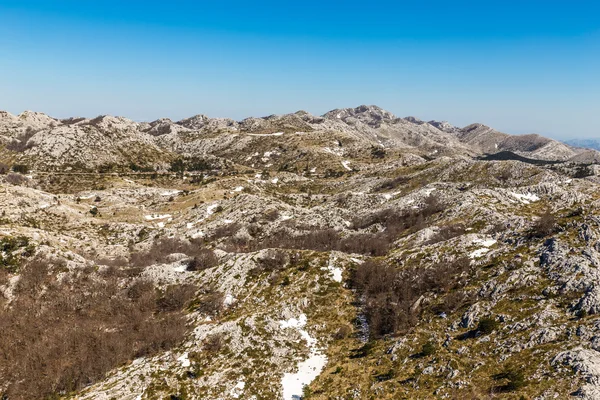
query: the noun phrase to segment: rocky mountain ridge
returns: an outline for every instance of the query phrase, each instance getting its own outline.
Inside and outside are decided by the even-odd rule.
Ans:
[[[199,115],[176,122],[164,118],[148,123],[138,123],[122,117],[101,116],[93,119],[73,118],[60,120],[38,113],[28,111],[16,116],[3,112],[0,116],[0,143],[4,143],[7,150],[13,150],[12,157],[33,167],[60,169],[60,168],[93,169],[115,165],[132,164],[156,168],[182,155],[194,157],[210,154],[219,157],[236,142],[248,140],[248,135],[255,135],[311,133],[324,139],[328,132],[338,132],[351,141],[354,149],[376,146],[392,149],[412,149],[420,155],[477,155],[502,151],[511,151],[531,158],[547,160],[567,160],[597,159],[597,155],[536,135],[513,136],[501,133],[481,124],[475,124],[462,128],[455,127],[446,122],[424,122],[412,117],[398,118],[391,113],[375,106],[362,106],[355,108],[337,109],[320,116],[314,116],[304,111],[278,116],[245,119],[239,122],[229,119],[215,118]],[[220,150],[218,143],[226,144]]]
[[[371,105],[313,116],[306,112],[237,121],[197,116],[176,122],[165,119],[143,124],[118,117],[54,119],[38,113],[0,114],[0,355],[0,395],[7,399],[288,399],[514,399],[597,398],[600,388],[598,368],[600,357],[600,177],[592,155],[537,136],[511,137],[479,124],[457,129],[446,123],[397,117]]]

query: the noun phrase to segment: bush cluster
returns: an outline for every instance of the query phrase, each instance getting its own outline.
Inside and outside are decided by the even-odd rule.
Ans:
[[[351,286],[357,290],[358,294],[364,301],[365,313],[369,323],[370,334],[376,338],[384,335],[407,331],[415,325],[423,309],[421,302],[423,296],[428,293],[437,294],[442,298],[456,291],[460,291],[464,283],[463,276],[470,268],[470,263],[468,259],[458,259],[451,262],[443,262],[427,268],[413,267],[402,270],[398,270],[392,266],[379,261],[369,260],[358,266],[353,273],[351,280]],[[438,310],[443,304],[437,306]]]
[[[103,378],[108,371],[135,358],[154,354],[168,349],[182,340],[187,330],[182,310],[194,294],[195,288],[188,286],[169,287],[163,292],[156,290],[153,284],[138,277],[123,287],[119,274],[94,275],[88,271],[61,281],[51,271],[50,262],[44,259],[37,258],[23,267],[10,307],[0,307],[0,380],[6,383],[4,396],[11,399],[38,399],[55,397],[81,388]]]

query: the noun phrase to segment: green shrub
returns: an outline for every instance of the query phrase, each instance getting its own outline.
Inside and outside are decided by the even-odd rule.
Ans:
[[[499,326],[499,324],[495,319],[491,318],[482,318],[479,323],[477,327],[477,331],[483,334],[489,334],[496,330]]]
[[[26,174],[29,172],[29,168],[27,165],[21,164],[15,164],[14,166],[13,164],[12,170],[17,173]]]
[[[495,380],[506,380],[507,383],[500,388],[504,391],[515,391],[527,385],[524,375],[522,371],[518,369],[508,368],[504,372],[497,374],[492,377]]]
[[[421,355],[421,356],[425,357],[430,356],[436,353],[437,349],[434,343],[432,342],[427,342],[422,346]]]

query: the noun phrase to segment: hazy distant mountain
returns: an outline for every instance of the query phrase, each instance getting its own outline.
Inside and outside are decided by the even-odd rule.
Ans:
[[[563,142],[571,146],[582,148],[594,149],[595,150],[600,150],[600,139],[570,139]]]

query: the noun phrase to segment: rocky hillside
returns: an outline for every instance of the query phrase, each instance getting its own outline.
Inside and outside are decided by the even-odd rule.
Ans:
[[[436,399],[511,399],[600,398],[600,238],[600,180],[592,154],[536,135],[510,136],[478,124],[459,129],[447,123],[398,117],[375,106],[330,111],[319,118],[304,112],[238,121],[197,116],[177,122],[164,119],[145,124],[114,117],[54,119],[39,113],[0,114],[0,378],[0,393],[7,399]]]

